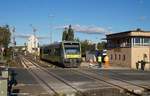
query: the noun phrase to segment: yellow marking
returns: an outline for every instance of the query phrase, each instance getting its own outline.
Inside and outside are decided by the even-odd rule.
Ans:
[[[66,58],[81,58],[81,55],[71,54],[67,55],[66,54]]]

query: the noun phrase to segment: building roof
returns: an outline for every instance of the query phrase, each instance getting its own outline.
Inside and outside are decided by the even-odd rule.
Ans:
[[[150,31],[144,31],[140,29],[136,29],[136,30],[127,31],[116,33],[106,35],[106,39],[120,38],[131,37],[150,37]]]

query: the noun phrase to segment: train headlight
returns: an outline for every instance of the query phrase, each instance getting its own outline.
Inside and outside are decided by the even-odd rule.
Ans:
[[[65,60],[67,57],[65,54],[64,56]]]

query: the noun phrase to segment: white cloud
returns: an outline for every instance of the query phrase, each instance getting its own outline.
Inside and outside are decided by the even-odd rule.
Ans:
[[[83,25],[82,26],[78,24],[74,25],[72,25],[72,28],[76,31],[74,32],[79,32],[89,34],[107,34],[108,32],[108,30],[104,28],[92,25],[93,26],[89,26]],[[64,29],[64,28],[69,26],[70,25],[66,25],[62,26],[58,26],[54,28],[56,29]]]

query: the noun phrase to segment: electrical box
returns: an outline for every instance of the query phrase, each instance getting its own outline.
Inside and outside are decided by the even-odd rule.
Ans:
[[[8,91],[7,78],[0,77],[0,96],[8,96],[7,89]]]
[[[8,70],[2,70],[2,77],[4,78],[8,78]]]

